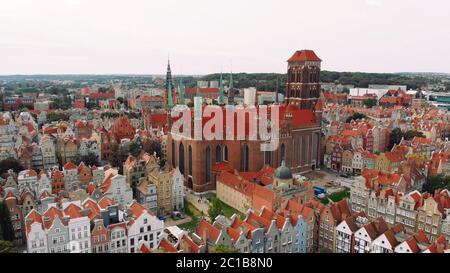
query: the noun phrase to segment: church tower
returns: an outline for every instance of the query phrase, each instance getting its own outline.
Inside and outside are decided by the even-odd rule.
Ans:
[[[168,60],[168,62],[166,74],[166,87],[167,89],[165,95],[165,102],[166,108],[167,106],[169,110],[171,109],[173,105],[172,94],[172,86],[173,86],[171,70],[170,64],[170,60]]]
[[[302,109],[309,109],[313,110],[320,95],[320,79],[321,59],[311,50],[299,50],[301,51],[296,51],[288,61],[288,70],[287,75],[288,77],[286,91],[286,103],[298,105]]]

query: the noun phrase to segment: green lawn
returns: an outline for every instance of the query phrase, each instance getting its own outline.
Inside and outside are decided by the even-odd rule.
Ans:
[[[202,215],[200,211],[192,204],[189,202],[187,202],[185,206],[185,214],[191,217],[192,219],[192,221],[179,225],[178,226],[179,228],[187,230],[189,233],[193,233],[200,220],[201,215]]]
[[[229,218],[234,214],[236,214],[242,218],[243,216],[243,214],[239,211],[230,206],[223,202],[219,200],[220,205],[224,216],[227,216],[225,217]]]
[[[331,195],[326,196],[319,200],[325,205],[326,205],[330,202],[330,198],[333,202],[338,202],[342,200],[343,199],[350,198],[350,192],[349,190],[345,190],[340,192],[339,192],[331,194]]]
[[[346,190],[344,191],[338,192],[330,195],[329,197],[333,202],[337,202],[343,199],[350,198],[350,191]]]

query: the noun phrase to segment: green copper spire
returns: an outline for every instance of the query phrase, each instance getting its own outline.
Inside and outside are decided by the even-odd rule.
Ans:
[[[223,82],[222,73],[220,74],[219,87],[219,105],[225,104],[224,103],[224,95]]]
[[[168,108],[170,111],[173,107],[172,92],[172,86],[171,81],[168,81],[168,91],[167,89],[168,95]]]
[[[230,76],[230,78],[229,89],[233,89],[233,74],[231,71]]]
[[[179,104],[183,104],[185,103],[184,100],[185,92],[183,83],[182,78],[180,78],[179,87]]]
[[[196,97],[201,97],[200,92],[199,83],[197,80],[197,88],[196,93]]]

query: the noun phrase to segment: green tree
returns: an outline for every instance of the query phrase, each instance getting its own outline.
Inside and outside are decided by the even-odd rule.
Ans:
[[[376,99],[370,98],[365,100],[364,99],[363,103],[367,108],[371,108],[377,104],[377,103]]]
[[[142,149],[140,145],[134,141],[129,144],[129,150],[130,154],[134,156],[135,157],[137,157],[140,153]]]
[[[403,133],[400,128],[397,127],[393,129],[389,136],[389,141],[388,150],[391,150],[393,146],[399,144],[401,141],[403,137]]]
[[[210,248],[210,253],[239,253],[238,249],[232,247],[228,247],[222,244],[219,244],[212,248]]]
[[[429,178],[427,182],[424,186],[424,191],[426,191],[432,194],[434,194],[435,191],[441,189],[446,189],[450,190],[450,176],[446,176],[446,177],[441,174]]]
[[[6,204],[2,202],[0,202],[0,240],[13,241],[15,236],[14,237],[14,232],[13,227],[11,222],[9,210]]]
[[[160,142],[155,140],[151,140],[149,144],[144,147],[145,152],[146,152],[152,155],[155,153],[156,153],[156,156],[160,158],[162,157],[162,147]]]
[[[76,164],[80,164],[82,161],[85,165],[89,166],[93,166],[95,165],[97,166],[99,165],[98,158],[96,154],[92,152],[88,152],[88,154],[86,155],[81,156],[77,156],[77,157],[75,161]]]
[[[16,247],[15,247],[11,241],[6,241],[0,240],[0,253],[16,253],[18,252]]]
[[[403,137],[404,137],[405,140],[410,140],[414,138],[415,137],[425,137],[425,135],[421,132],[413,130],[409,130],[405,132]]]
[[[112,166],[118,168],[118,170],[119,174],[123,174],[123,164],[126,160],[129,154],[129,150],[124,146],[120,146],[117,144],[113,144],[110,151],[109,157],[109,161]]]
[[[12,158],[8,158],[1,161],[0,162],[0,175],[2,175],[8,171],[8,170],[12,169],[15,173],[19,173],[20,171],[24,170],[24,168],[20,162],[16,159]]]
[[[354,113],[353,115],[347,118],[346,123],[349,123],[353,121],[354,120],[363,119],[367,118],[367,116],[363,114],[359,113]]]
[[[223,211],[220,200],[216,197],[213,197],[211,201],[208,208],[208,214],[212,222],[218,215],[224,214],[223,213]]]

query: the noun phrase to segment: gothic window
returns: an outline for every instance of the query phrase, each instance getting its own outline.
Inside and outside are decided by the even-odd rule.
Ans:
[[[307,164],[309,164],[310,160],[310,137],[308,134],[306,137],[305,149],[306,149],[305,159]]]
[[[312,145],[312,159],[313,161],[317,160],[317,152],[318,138],[318,134],[316,133],[313,134]]]
[[[180,142],[179,149],[179,158],[178,162],[179,164],[179,168],[180,172],[184,175],[185,171],[185,167],[184,154],[184,145],[181,143]]]
[[[175,167],[175,144],[173,140],[172,141],[172,150],[171,148],[172,152],[172,166]]]
[[[206,170],[205,174],[206,176],[206,180],[208,183],[211,179],[211,150],[209,146],[208,146],[205,153],[205,164]]]
[[[189,146],[188,151],[188,174],[192,176],[192,150],[191,146]]]
[[[286,151],[285,150],[285,145],[284,142],[281,146],[281,161],[285,160]]]
[[[264,164],[269,165],[273,164],[272,163],[272,155],[271,151],[265,151],[264,154]]]
[[[224,154],[223,155],[224,161],[228,161],[228,149],[226,145],[224,148]]]
[[[243,149],[242,158],[242,171],[248,171],[249,169],[249,149],[247,145],[245,144]]]
[[[303,138],[301,135],[298,140],[297,147],[297,151],[298,155],[297,159],[298,165],[302,165],[302,154],[303,148],[302,150],[303,146],[302,148],[303,142]]]
[[[216,150],[216,162],[221,162],[222,160],[222,150],[220,146],[221,145],[217,145]]]

